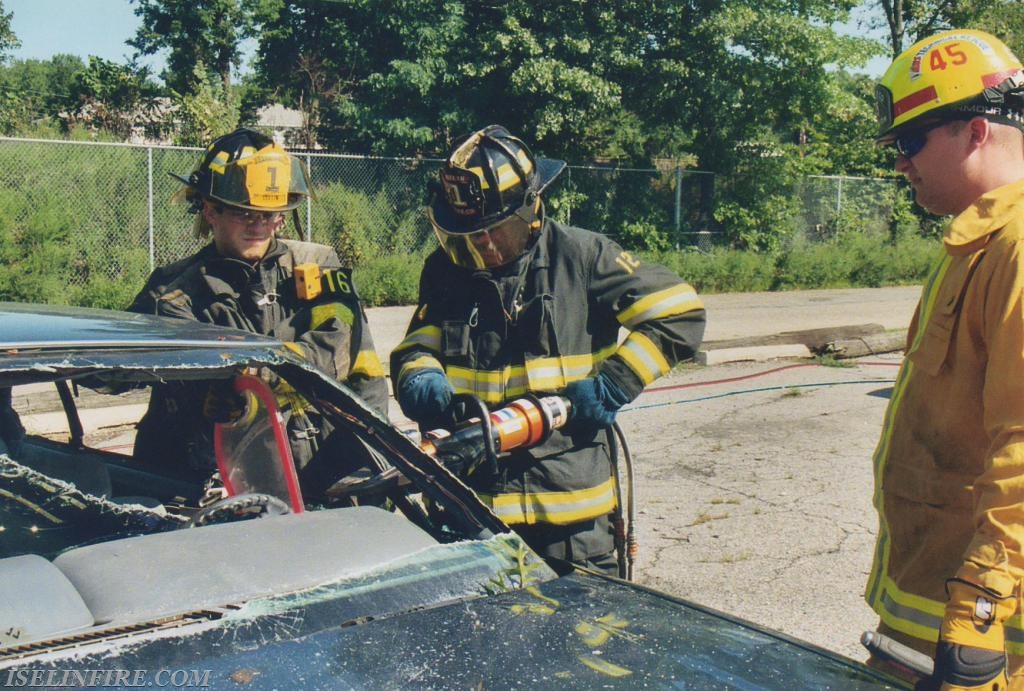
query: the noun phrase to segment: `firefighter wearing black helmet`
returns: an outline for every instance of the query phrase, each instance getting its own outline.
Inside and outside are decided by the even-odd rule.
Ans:
[[[446,159],[427,214],[441,247],[426,259],[421,275],[419,302],[404,339],[391,354],[391,375],[402,412],[426,428],[445,423],[454,393],[474,394],[494,408],[526,393],[561,393],[570,399],[573,411],[570,424],[540,446],[503,455],[496,466],[478,465],[464,480],[541,555],[613,571],[614,543],[609,517],[616,504],[607,434],[618,409],[638,396],[644,387],[696,352],[703,334],[706,313],[694,290],[668,270],[642,262],[603,235],[554,222],[544,214],[543,192],[564,168],[565,162],[534,157],[524,143],[499,126],[489,126],[457,141]],[[620,344],[620,327],[629,333]]]
[[[335,251],[328,246],[280,238],[288,214],[310,196],[306,174],[300,161],[264,135],[250,129],[240,129],[212,141],[196,169],[187,177],[177,176],[185,185],[181,193],[195,217],[196,235],[212,241],[194,255],[155,271],[128,310],[217,324],[280,338],[314,365],[346,383],[381,412],[386,412],[387,390],[383,369],[376,355],[365,315],[352,286],[350,272],[342,267]],[[184,461],[200,477],[215,470],[208,436],[210,421],[202,418],[203,402],[183,400],[197,394],[156,387],[138,433],[135,456],[147,460],[160,459],[180,467]],[[317,466],[303,468],[316,456],[325,431],[322,422],[304,410],[305,402],[289,399],[288,391],[279,392],[279,402],[284,403],[296,466],[326,483],[331,472]],[[297,269],[331,276],[320,284],[331,287],[315,297],[300,290],[294,277]],[[207,412],[216,407],[207,397]]]

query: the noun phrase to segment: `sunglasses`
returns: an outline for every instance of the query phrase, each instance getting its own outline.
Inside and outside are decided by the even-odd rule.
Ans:
[[[940,121],[898,136],[893,140],[892,145],[900,155],[905,158],[909,159],[920,153],[927,144],[928,134],[933,130],[947,123]]]

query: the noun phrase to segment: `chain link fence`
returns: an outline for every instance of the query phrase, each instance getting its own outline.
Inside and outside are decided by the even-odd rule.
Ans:
[[[187,214],[184,203],[171,203],[183,184],[170,174],[189,175],[201,154],[201,149],[0,138],[4,164],[0,177],[0,299],[93,305],[120,304],[127,289],[140,287],[151,270],[191,254],[204,244],[192,234],[193,216]],[[420,255],[435,245],[423,212],[428,181],[435,175],[440,160],[381,158],[318,153],[296,153],[309,168],[315,199],[297,210],[299,224],[288,222],[288,235],[334,246],[343,260],[356,267],[380,257]],[[547,197],[548,211],[554,218],[582,227],[604,231],[627,246],[687,247],[707,251],[725,242],[725,235],[713,220],[716,185],[724,182],[713,174],[676,168],[642,169],[571,166]],[[885,229],[896,184],[891,179],[807,178],[798,192],[802,200],[804,236],[810,240],[828,240],[852,221]]]
[[[798,191],[804,211],[802,227],[804,238],[809,241],[820,242],[833,240],[841,233],[851,228],[856,228],[858,232],[882,235],[889,235],[891,214],[896,195],[902,193],[896,180],[874,178],[827,176],[808,176],[802,180]]]

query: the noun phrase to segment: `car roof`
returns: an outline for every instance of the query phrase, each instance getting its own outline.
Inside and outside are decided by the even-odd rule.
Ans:
[[[183,367],[202,369],[302,361],[279,340],[238,330],[186,320],[99,309],[0,302],[0,372],[19,373],[19,379],[46,379],[55,373],[94,368],[147,369],[171,369]]]
[[[0,348],[9,349],[30,348],[121,347],[222,347],[226,344],[241,347],[252,345],[262,348],[281,343],[278,340],[255,334],[193,321],[90,308],[0,302],[0,320],[4,324],[0,336]]]

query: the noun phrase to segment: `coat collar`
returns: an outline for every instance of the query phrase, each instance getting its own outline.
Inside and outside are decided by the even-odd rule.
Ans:
[[[974,251],[981,245],[986,244],[990,235],[1006,226],[1014,215],[1024,212],[1024,180],[1019,180],[991,191],[983,195],[951,221],[945,230],[943,240],[947,251],[953,255],[963,255]]]

